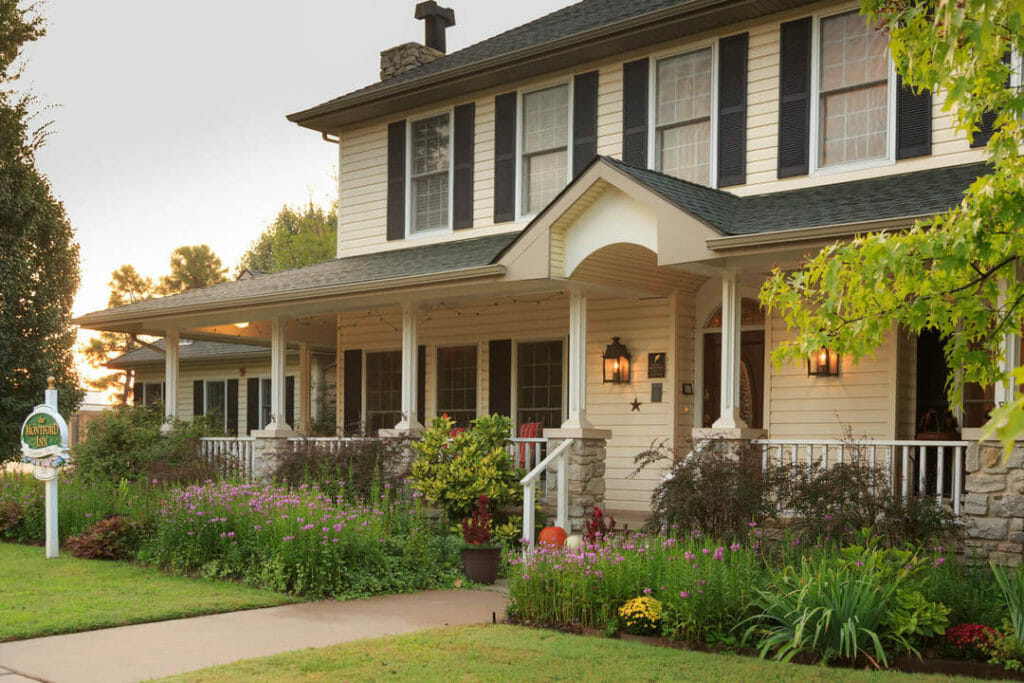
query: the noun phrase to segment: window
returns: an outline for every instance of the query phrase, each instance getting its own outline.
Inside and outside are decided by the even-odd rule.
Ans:
[[[889,79],[890,71],[887,33],[873,28],[857,11],[821,18],[819,38],[819,62],[818,131],[819,149],[817,161],[819,168],[889,157],[890,97]]]
[[[517,391],[516,418],[517,424],[540,422],[543,428],[554,428],[561,425],[563,417],[563,346],[562,341],[520,343],[517,347]]]
[[[158,404],[163,400],[163,383],[141,383],[136,385],[135,390],[135,396],[136,404],[151,406]]]
[[[713,56],[711,47],[656,61],[655,144],[654,156],[657,169],[672,176],[704,185],[711,185],[712,102]]]
[[[227,398],[226,381],[221,380],[219,381],[209,381],[205,382],[204,402],[204,413],[209,419],[214,428],[218,431],[226,433]]]
[[[525,215],[536,213],[554,198],[568,183],[569,103],[569,85],[559,85],[524,94],[522,98],[522,140],[521,213]]]
[[[260,378],[259,382],[258,413],[258,429],[265,429],[271,423],[272,419],[271,411],[272,407],[271,378]]]
[[[469,427],[471,422],[476,416],[477,390],[477,346],[471,345],[457,347],[439,348],[437,352],[437,414],[447,414],[458,427]]]
[[[374,434],[381,429],[390,429],[401,421],[401,351],[386,351],[384,352],[367,352],[366,357],[366,422],[368,433]]]
[[[410,221],[409,234],[449,228],[450,144],[450,115],[446,113],[412,122],[410,137]]]

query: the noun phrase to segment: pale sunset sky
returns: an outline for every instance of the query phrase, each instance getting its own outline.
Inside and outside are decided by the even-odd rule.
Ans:
[[[336,146],[284,119],[286,115],[378,80],[379,51],[403,42],[423,40],[423,23],[414,19],[414,0],[293,0],[286,2],[227,0],[88,0],[49,0],[41,5],[48,27],[46,36],[28,47],[22,87],[38,96],[39,121],[53,121],[53,132],[37,161],[67,210],[81,246],[82,284],[74,304],[75,315],[106,307],[110,272],[126,262],[154,278],[167,272],[169,253],[179,245],[208,243],[233,272],[242,253],[274,217],[283,204],[330,203],[335,196]],[[452,0],[439,3],[455,9],[456,25],[447,32],[449,53],[571,3],[557,0]]]

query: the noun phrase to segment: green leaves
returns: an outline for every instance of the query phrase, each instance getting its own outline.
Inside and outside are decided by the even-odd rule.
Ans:
[[[239,271],[247,269],[266,272],[275,272],[335,259],[337,247],[337,217],[336,206],[327,211],[310,203],[303,211],[286,205],[280,211],[274,221],[249,248],[242,257],[239,267]]]

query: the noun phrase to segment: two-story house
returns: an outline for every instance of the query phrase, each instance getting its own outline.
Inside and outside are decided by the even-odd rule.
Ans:
[[[432,2],[419,3],[415,14],[426,22],[426,44],[405,44],[382,53],[380,81],[288,116],[339,149],[338,258],[329,262],[92,313],[77,319],[84,327],[165,336],[166,412],[177,415],[194,390],[177,376],[180,340],[261,340],[271,345],[270,420],[258,437],[293,435],[285,410],[286,354],[291,347],[336,358],[337,422],[342,433],[415,434],[431,417],[445,413],[462,425],[482,414],[507,413],[518,425],[539,423],[545,436],[600,446],[568,476],[576,507],[602,498],[611,510],[641,515],[661,474],[654,468],[630,479],[634,455],[661,439],[687,449],[694,436],[769,437],[791,445],[786,456],[843,457],[835,442],[846,428],[884,448],[877,453],[903,469],[905,486],[938,486],[958,498],[961,451],[952,447],[939,458],[903,441],[915,439],[919,417],[929,409],[946,410],[941,341],[894,330],[888,343],[855,365],[831,352],[774,370],[770,350],[792,333],[758,307],[756,293],[773,265],[794,268],[803,254],[860,232],[903,229],[956,203],[969,183],[982,172],[984,130],[971,143],[953,130],[941,93],[913,93],[895,74],[885,34],[868,25],[855,2],[784,0],[585,0],[448,55],[443,38],[455,15]],[[978,388],[957,411],[965,428],[980,426],[994,396]],[[300,377],[299,403],[310,401],[310,380]]]

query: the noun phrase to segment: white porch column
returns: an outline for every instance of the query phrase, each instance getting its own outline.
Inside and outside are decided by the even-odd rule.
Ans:
[[[741,292],[734,273],[725,273],[722,278],[722,328],[720,402],[720,417],[713,423],[712,428],[719,429],[745,429],[747,426],[740,416],[739,401],[740,384],[741,320]]]
[[[415,305],[403,305],[402,342],[402,373],[401,405],[402,419],[392,430],[384,430],[390,435],[412,435],[419,434],[423,429],[417,418],[417,359],[418,355],[417,336],[417,310]]]
[[[165,420],[161,429],[166,432],[173,429],[173,423],[177,416],[178,381],[179,375],[179,332],[175,330],[168,330],[165,334],[165,394],[164,398]]]
[[[264,432],[292,432],[292,428],[286,421],[286,358],[285,320],[276,316],[272,319],[271,342],[271,423],[265,428]]]
[[[312,404],[312,365],[311,348],[309,343],[299,342],[300,365],[299,380],[299,431],[307,435],[310,434],[313,409]]]
[[[1020,336],[1013,332],[1008,332],[1003,338],[1000,343],[1003,359],[1000,369],[1010,372],[1021,365]],[[1005,381],[996,384],[993,391],[995,405],[999,406],[1014,399],[1014,381],[1012,377],[1007,377]],[[1006,284],[1005,280],[1000,282],[1001,289],[999,301],[1000,308],[1006,303]]]
[[[561,426],[565,429],[589,429],[593,428],[586,415],[586,383],[587,345],[586,337],[587,319],[587,297],[583,292],[571,291],[570,296],[568,357],[568,417],[566,422]]]

